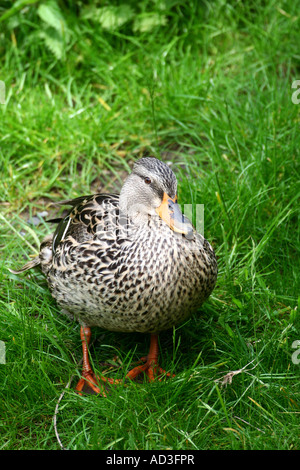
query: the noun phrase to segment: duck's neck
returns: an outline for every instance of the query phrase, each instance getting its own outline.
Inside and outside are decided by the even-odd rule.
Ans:
[[[120,194],[119,203],[120,209],[122,213],[130,218],[134,223],[138,225],[144,222],[148,219],[148,214],[146,210],[145,202],[142,198],[138,196],[139,192],[139,186],[133,175],[129,175],[122,188]]]
[[[128,217],[136,226],[146,223],[150,215],[144,212],[143,211],[143,206],[137,202],[136,204],[132,204],[128,203],[128,204],[121,200],[121,197],[120,199],[120,210],[121,214],[126,218]]]

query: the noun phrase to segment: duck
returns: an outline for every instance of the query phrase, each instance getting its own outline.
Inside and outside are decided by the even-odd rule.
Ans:
[[[75,388],[80,395],[87,386],[92,393],[104,394],[104,383],[114,384],[120,380],[96,375],[91,366],[89,358],[89,348],[92,328],[97,327],[114,332],[127,333],[137,332],[151,335],[148,356],[141,358],[141,363],[126,374],[127,379],[134,380],[139,374],[145,374],[149,381],[160,380],[161,374],[172,375],[159,366],[159,334],[183,322],[199,310],[200,306],[208,299],[216,284],[218,270],[216,255],[210,243],[198,232],[181,210],[177,197],[177,178],[169,165],[155,157],[141,157],[134,163],[132,171],[125,180],[119,194],[99,193],[59,202],[70,208],[66,216],[51,221],[57,224],[55,231],[42,240],[38,256],[13,273],[18,274],[38,266],[45,275],[49,288],[62,313],[79,322],[83,356],[81,377]]]

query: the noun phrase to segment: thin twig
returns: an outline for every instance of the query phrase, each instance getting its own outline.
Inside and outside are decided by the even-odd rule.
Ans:
[[[264,431],[248,422],[245,420],[237,416],[234,416],[234,418],[235,418],[254,428],[260,432],[264,433],[265,435],[265,431]]]
[[[74,373],[69,380],[65,388],[59,397],[55,407],[55,410],[53,418],[53,423],[56,437],[59,444],[61,448],[61,450],[67,450],[63,445],[60,438],[57,428],[57,413],[58,415],[60,401],[61,401],[66,391],[70,386],[74,376]],[[81,363],[77,364],[80,365],[80,364]]]
[[[61,450],[67,450],[63,445],[60,438],[57,428],[57,417],[59,410],[59,405],[66,391],[70,386],[74,377],[74,373],[70,378],[63,391],[60,395],[56,404],[54,413],[53,418],[53,423],[56,437],[59,444],[61,448]],[[96,342],[97,338],[96,338],[90,343],[89,348]],[[82,358],[76,365],[78,367],[82,364],[83,360]],[[102,339],[104,335],[103,335],[98,339]]]

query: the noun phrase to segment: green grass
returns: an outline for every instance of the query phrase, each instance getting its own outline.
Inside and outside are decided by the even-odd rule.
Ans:
[[[17,12],[3,8],[0,37],[1,64],[0,79],[6,83],[6,103],[0,105],[0,153],[1,181],[0,190],[1,246],[0,339],[6,345],[6,364],[0,364],[0,449],[59,449],[52,420],[59,395],[65,390],[57,417],[57,427],[62,444],[68,449],[167,449],[184,450],[207,449],[299,449],[299,365],[292,362],[293,342],[299,339],[299,188],[300,106],[292,103],[292,81],[300,79],[299,52],[299,12],[293,2],[140,2],[127,2],[139,18],[148,18],[148,32],[131,18],[114,30],[90,18],[79,18],[79,7],[68,6],[67,2],[51,2],[52,8],[59,3],[67,34],[55,29],[45,38],[46,27],[34,4]],[[217,287],[208,302],[184,325],[160,335],[161,366],[176,373],[173,379],[151,384],[135,383],[113,388],[107,398],[75,395],[74,386],[80,373],[81,348],[78,325],[61,316],[42,275],[37,272],[17,276],[8,272],[37,251],[41,238],[51,230],[48,224],[30,225],[27,220],[47,208],[50,217],[57,211],[47,203],[101,190],[118,190],[133,161],[146,153],[171,161],[179,181],[180,203],[205,204],[205,235],[218,254],[219,272]],[[103,370],[102,362],[118,358],[122,368],[111,372],[121,378],[134,360],[146,354],[149,342],[148,336],[120,334],[94,329],[91,356],[96,370]],[[223,375],[246,367],[225,386],[220,386]],[[49,41],[58,34],[57,48],[50,52]],[[68,379],[75,374],[70,387],[65,389]]]

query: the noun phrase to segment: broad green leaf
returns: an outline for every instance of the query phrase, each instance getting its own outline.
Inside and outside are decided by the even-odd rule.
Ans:
[[[162,26],[166,25],[167,21],[167,19],[165,15],[161,15],[157,13],[150,13],[144,14],[145,13],[142,14],[137,16],[135,20],[134,19],[133,31],[147,32],[158,26]]]
[[[49,28],[45,31],[40,32],[40,36],[44,39],[45,44],[48,48],[54,55],[57,59],[61,59],[63,57],[64,51],[64,42],[60,34],[52,28]]]
[[[121,5],[117,7],[110,6],[99,8],[97,9],[95,17],[99,21],[103,28],[112,31],[117,29],[133,17],[134,13],[130,6],[126,5]]]
[[[49,2],[45,3],[42,3],[38,8],[37,12],[41,19],[50,26],[54,28],[58,32],[62,33],[66,30],[66,26],[65,21],[58,6],[56,2]]]

